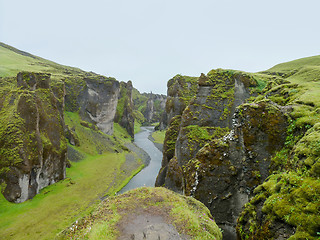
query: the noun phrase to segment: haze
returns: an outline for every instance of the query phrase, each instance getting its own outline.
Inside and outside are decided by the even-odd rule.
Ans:
[[[319,54],[320,33],[319,28],[320,17],[319,12],[320,4],[318,0],[291,1],[287,0],[252,1],[176,0],[112,0],[93,0],[89,1],[61,0],[52,1],[28,0],[0,0],[0,41],[20,49],[61,64],[78,67],[84,70],[114,77],[121,81],[132,80],[135,87],[142,92],[166,93],[166,82],[176,74],[199,76],[201,72],[205,73],[214,68],[236,69],[253,72],[267,69],[278,63]]]

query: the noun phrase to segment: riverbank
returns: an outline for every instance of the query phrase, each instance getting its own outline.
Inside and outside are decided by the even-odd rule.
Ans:
[[[134,144],[138,147],[139,151],[144,151],[150,157],[150,161],[148,165],[143,169],[137,175],[133,177],[125,187],[119,191],[120,194],[132,189],[140,187],[147,186],[154,187],[156,178],[159,171],[161,167],[162,155],[162,151],[155,147],[154,143],[149,139],[153,131],[153,127],[141,127],[141,132],[135,135]]]
[[[165,136],[165,132],[167,131],[163,130],[161,131],[156,131],[152,132],[152,133],[148,138],[149,140],[153,142],[156,147],[162,152],[163,150],[163,145]]]
[[[95,208],[102,198],[113,195],[129,182],[129,180],[143,168],[147,161],[138,150],[130,151],[131,140],[126,131],[117,124],[114,124],[114,135],[110,136],[83,126],[77,113],[73,113],[65,112],[65,119],[66,125],[77,132],[79,143],[79,147],[68,145],[68,159],[72,160],[71,167],[66,169],[66,179],[58,182],[43,189],[34,198],[19,204],[10,203],[0,193],[0,239],[6,240],[15,239],[23,240],[36,239],[54,239],[57,233],[69,226],[75,221],[88,213]]]

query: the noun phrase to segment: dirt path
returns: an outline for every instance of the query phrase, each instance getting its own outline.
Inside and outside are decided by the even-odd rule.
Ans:
[[[122,220],[118,223],[117,227],[120,231],[120,235],[119,240],[174,240],[185,240],[190,239],[186,236],[181,236],[173,225],[169,223],[167,214],[164,212],[159,212],[158,209],[149,209],[140,209],[134,213],[131,213],[122,218]]]

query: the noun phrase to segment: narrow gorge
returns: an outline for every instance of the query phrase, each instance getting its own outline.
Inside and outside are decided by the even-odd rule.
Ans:
[[[218,69],[210,71],[207,75],[203,74],[198,78],[177,75],[168,82],[168,98],[166,106],[168,129],[165,136],[162,166],[157,178],[156,186],[163,186],[176,192],[191,196],[205,204],[210,210],[219,226],[223,229],[224,239],[317,239],[319,234],[319,193],[318,154],[311,142],[318,133],[319,116],[316,112],[318,99],[308,97],[316,83],[306,72],[306,67],[299,65],[298,69],[287,69],[296,62],[282,64],[262,73],[252,74],[238,71]],[[301,81],[303,73],[307,80]],[[302,190],[307,184],[309,189]],[[308,59],[302,60],[308,63]],[[307,114],[305,108],[309,109]]]
[[[167,82],[167,95],[139,92],[132,81],[125,82],[112,78],[55,63],[0,43],[0,51],[6,58],[0,59],[0,176],[0,239],[227,239],[291,239],[307,239],[316,240],[320,238],[320,129],[319,125],[320,113],[320,57],[316,56],[279,64],[268,70],[256,73],[250,73],[236,70],[214,69],[195,77],[178,74]]]

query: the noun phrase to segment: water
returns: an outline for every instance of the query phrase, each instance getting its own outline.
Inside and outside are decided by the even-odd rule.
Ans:
[[[131,179],[127,185],[118,192],[123,193],[129,190],[140,187],[145,186],[149,186],[154,187],[156,178],[161,167],[162,157],[162,152],[157,148],[155,146],[152,141],[148,140],[149,135],[153,132],[153,127],[141,127],[141,131],[135,135],[134,143],[143,150],[149,155],[151,159],[149,165],[142,170],[135,176]]]

